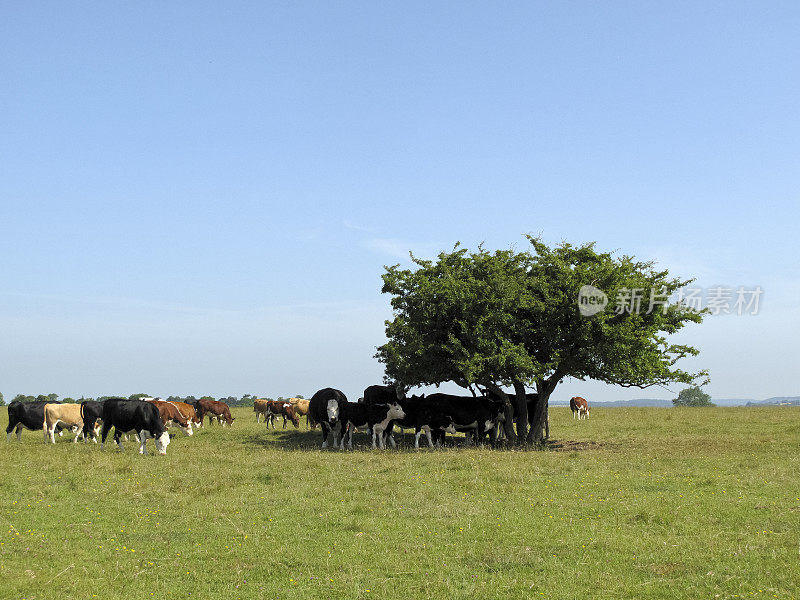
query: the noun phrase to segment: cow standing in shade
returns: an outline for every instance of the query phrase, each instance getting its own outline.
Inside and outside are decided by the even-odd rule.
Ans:
[[[323,449],[328,447],[328,438],[331,433],[333,434],[333,443],[334,449],[338,444],[338,437],[344,434],[343,424],[340,417],[341,409],[342,405],[347,402],[346,396],[339,390],[331,388],[325,388],[315,393],[310,400],[309,407],[309,414],[314,422],[319,423],[321,427],[323,435]]]

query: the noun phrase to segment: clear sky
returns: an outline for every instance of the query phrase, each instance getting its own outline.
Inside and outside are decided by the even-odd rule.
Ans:
[[[800,207],[800,5],[796,2],[456,2],[8,2],[0,3],[0,389],[8,402],[16,393],[91,396],[144,392],[154,395],[310,395],[320,387],[338,387],[354,400],[365,386],[381,381],[382,369],[373,356],[390,313],[388,297],[380,295],[382,265],[406,261],[408,250],[428,257],[460,241],[469,247],[525,248],[524,233],[541,234],[546,241],[597,242],[599,248],[651,259],[702,286],[763,287],[760,315],[714,317],[680,335],[702,351],[686,368],[709,368],[713,398],[757,398],[800,394]],[[553,398],[581,395],[594,400],[674,396],[677,389],[624,390],[594,383],[566,381]]]

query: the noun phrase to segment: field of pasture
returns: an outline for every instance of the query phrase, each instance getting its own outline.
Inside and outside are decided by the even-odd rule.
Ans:
[[[0,597],[9,599],[92,598],[258,599],[265,598],[551,598],[797,598],[800,592],[800,409],[784,407],[692,409],[605,409],[595,404],[590,421],[572,421],[568,408],[551,408],[553,445],[547,451],[497,451],[471,448],[332,451],[319,451],[320,433],[292,430],[267,430],[248,409],[235,409],[233,428],[207,427],[189,439],[178,432],[165,455],[140,456],[131,441],[123,454],[111,445],[72,444],[67,433],[53,446],[44,444],[41,432],[24,431],[22,441],[0,442]]]

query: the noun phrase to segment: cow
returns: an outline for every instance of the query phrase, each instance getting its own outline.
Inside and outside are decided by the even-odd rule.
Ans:
[[[348,448],[352,450],[352,438],[355,428],[369,428],[372,432],[372,448],[376,449],[376,439],[381,450],[385,447],[384,440],[384,433],[394,419],[402,419],[406,414],[396,399],[392,404],[378,404],[354,403],[346,402],[340,405],[341,409],[340,417],[344,429],[340,448],[344,449],[344,437],[348,434]]]
[[[483,396],[458,396],[437,393],[426,397],[426,403],[432,408],[451,418],[454,426],[457,431],[473,434],[477,443],[484,439],[488,433],[490,442],[494,446],[496,442],[498,425],[504,420],[504,408],[502,403]],[[436,431],[438,439],[443,441],[444,433],[441,429]]]
[[[212,423],[215,417],[221,425],[227,424],[231,425],[235,418],[231,416],[229,407],[225,402],[205,399],[197,400],[197,411],[199,420],[202,422],[205,416],[209,416],[209,422]]]
[[[55,445],[55,433],[57,425],[72,429],[75,433],[74,444],[81,437],[84,427],[84,423],[81,417],[80,405],[76,404],[46,403],[43,410],[44,417],[42,429],[44,434],[45,444],[48,440]]]
[[[80,407],[80,416],[84,424],[83,431],[84,441],[91,435],[92,442],[97,443],[97,438],[102,420],[102,413],[103,401],[95,401],[90,400],[81,402]]]
[[[587,401],[581,397],[574,397],[570,399],[570,406],[574,420],[576,417],[578,420],[589,419],[589,414],[590,410]]]
[[[151,402],[136,400],[128,400],[121,398],[108,399],[103,403],[101,445],[102,450],[111,427],[115,427],[114,440],[122,451],[121,434],[133,431],[137,434],[140,442],[140,454],[146,454],[146,442],[149,437],[154,438],[158,454],[165,455],[170,439],[156,405]]]
[[[156,399],[146,400],[155,405],[164,424],[164,426],[168,428],[175,425],[179,427],[185,435],[189,436],[193,435],[193,430],[188,418],[178,408],[174,403]]]
[[[337,437],[344,434],[344,429],[340,417],[341,406],[348,401],[346,397],[340,390],[329,388],[325,388],[316,392],[310,400],[309,407],[309,414],[314,422],[319,423],[321,427],[323,436],[323,449],[328,447],[328,437],[332,432],[333,436],[333,447],[336,448],[338,444]]]
[[[283,417],[283,427],[285,430],[287,423],[287,418],[291,421],[295,428],[299,428],[299,418],[296,413],[294,407],[287,401],[272,401],[269,405],[270,420],[271,420],[274,429],[274,421],[276,417]]]
[[[395,443],[393,437],[393,426],[396,425],[402,429],[415,429],[415,448],[419,448],[419,441],[421,434],[425,432],[429,447],[434,447],[431,431],[444,431],[452,434],[456,433],[452,418],[442,412],[440,408],[427,403],[424,395],[404,398],[398,401],[406,416],[394,420],[387,429],[388,442],[394,447]]]
[[[33,431],[42,431],[44,423],[44,406],[49,403],[52,404],[60,404],[60,402],[37,401],[29,402],[23,402],[16,400],[10,403],[8,407],[8,414],[9,422],[7,428],[7,440],[11,440],[11,433],[16,427],[16,434],[18,441],[21,441],[21,434],[23,427]],[[56,425],[59,435],[63,435],[61,425]]]
[[[181,415],[183,417],[189,422],[189,424],[195,427],[200,427],[200,420],[197,415],[195,408],[192,404],[179,401],[170,401],[168,400],[164,402],[174,405]]]
[[[268,400],[264,399],[257,399],[254,401],[254,405],[253,409],[257,416],[257,423],[260,423],[260,420],[263,414],[265,421],[269,422],[269,409]]]
[[[365,388],[363,396],[359,401],[368,404],[387,404],[394,403],[401,399],[405,398],[405,394],[399,389],[393,386],[373,385]]]
[[[310,400],[298,398],[290,398],[289,401],[292,405],[297,416],[306,416],[306,429],[310,428],[312,429],[316,428],[317,424],[313,422],[309,413],[309,408]]]

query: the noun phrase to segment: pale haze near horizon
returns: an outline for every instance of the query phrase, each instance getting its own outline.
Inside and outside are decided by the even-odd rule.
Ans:
[[[797,246],[800,149],[800,6],[794,3],[569,4],[268,4],[72,5],[12,2],[1,6],[0,99],[0,390],[8,401],[19,393],[80,397],[118,394],[308,396],[321,387],[340,387],[353,401],[368,384],[381,383],[383,368],[373,357],[391,313],[388,296],[380,295],[382,266],[408,262],[408,251],[427,258],[454,246],[526,249],[525,233],[541,235],[546,242],[597,242],[597,247],[654,261],[701,286],[762,286],[759,315],[711,317],[674,337],[701,350],[684,368],[710,370],[712,398],[760,398],[800,394],[800,270]],[[566,379],[553,399],[581,395],[593,401],[675,397],[681,386],[640,390]]]

